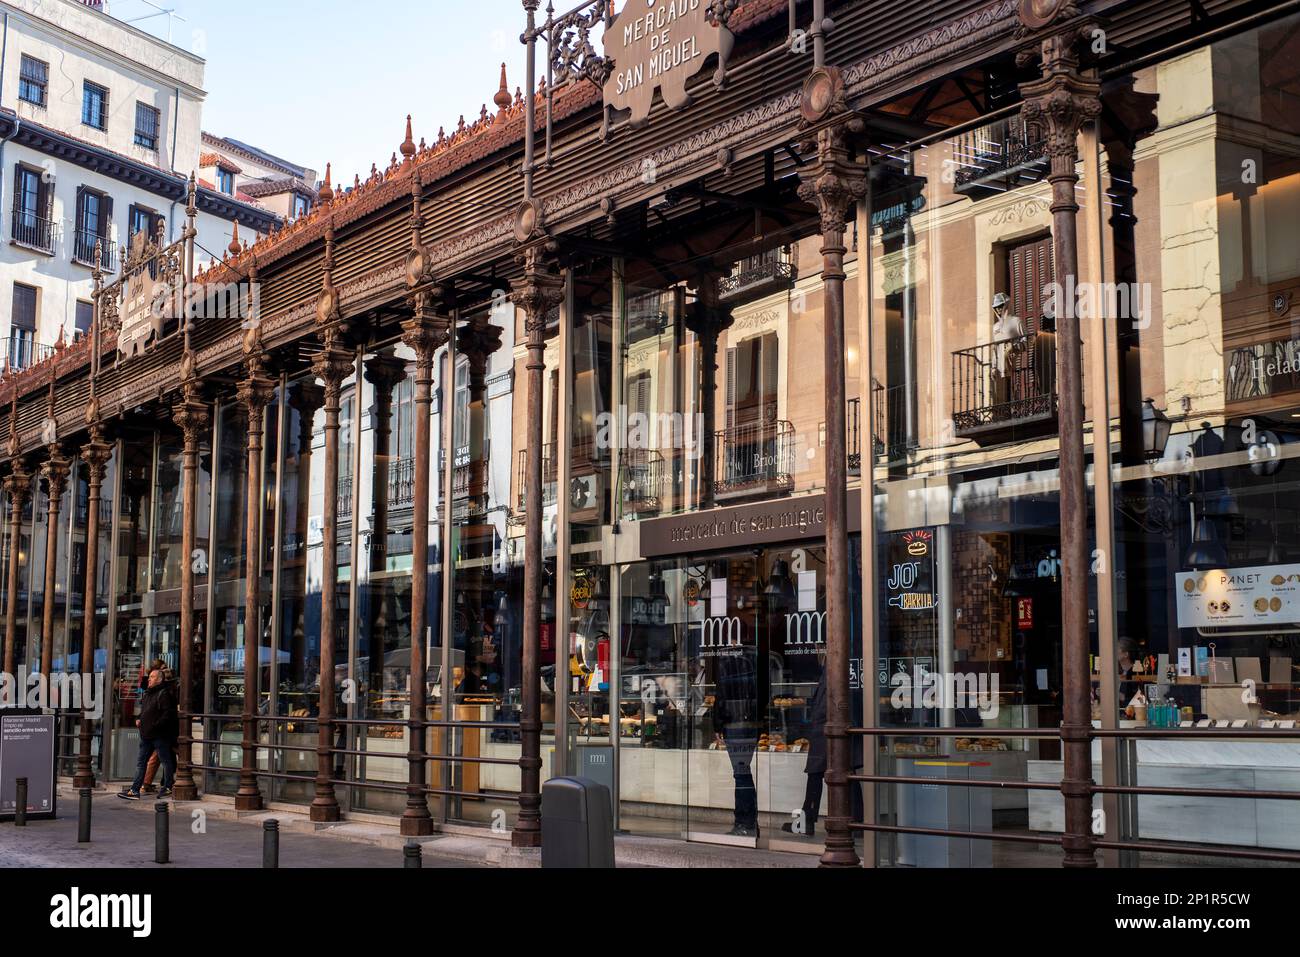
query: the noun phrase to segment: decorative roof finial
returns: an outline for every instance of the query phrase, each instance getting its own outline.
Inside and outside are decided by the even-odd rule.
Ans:
[[[401,153],[404,158],[404,163],[410,163],[416,152],[416,147],[413,140],[412,121],[412,117],[408,114],[406,122],[406,129],[405,138],[400,148]]]
[[[332,174],[332,164],[327,163],[327,165],[324,182],[319,191],[318,197],[320,202],[328,204],[333,201],[335,195],[332,186],[331,178]]]
[[[503,62],[501,66],[499,88],[493,99],[498,109],[497,122],[504,121],[506,110],[512,105],[512,99],[507,86],[506,64]]]
[[[236,220],[233,224],[232,238],[228,247],[228,251],[232,257],[240,254],[242,248],[239,240],[238,221]]]

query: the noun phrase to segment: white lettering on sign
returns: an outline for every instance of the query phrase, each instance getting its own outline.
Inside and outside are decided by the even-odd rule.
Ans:
[[[685,91],[686,81],[700,71],[709,55],[718,55],[721,69],[734,44],[734,37],[726,27],[708,23],[704,0],[647,0],[647,9],[635,3],[628,4],[605,33],[605,50],[614,67],[604,87],[605,104],[619,110],[631,110],[630,125],[638,127],[647,121],[657,87],[666,105],[675,110],[690,106],[691,98]]]

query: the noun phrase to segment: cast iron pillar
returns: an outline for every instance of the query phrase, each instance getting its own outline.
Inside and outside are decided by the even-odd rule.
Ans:
[[[326,246],[322,289],[318,297],[316,318],[322,349],[313,361],[312,372],[321,381],[324,391],[324,418],[325,460],[323,481],[325,490],[322,519],[322,585],[321,592],[317,764],[314,796],[310,809],[310,820],[320,823],[340,821],[340,810],[333,784],[334,713],[337,695],[335,661],[338,554],[337,516],[338,510],[340,408],[343,382],[355,372],[355,353],[344,344],[346,324],[341,315],[338,293],[331,280],[334,263],[334,230],[332,219],[326,226]]]
[[[524,492],[526,515],[525,536],[521,740],[522,738],[520,810],[511,840],[516,847],[541,847],[541,777],[540,652],[542,545],[543,372],[545,368],[544,345],[547,316],[562,300],[564,283],[544,245],[532,245],[520,250],[525,274],[512,284],[512,301],[524,312],[527,343],[527,411],[525,439],[528,453]],[[516,236],[532,234],[540,225],[539,217],[528,223],[528,228],[516,227]],[[527,221],[530,215],[540,216],[528,202],[520,212],[520,221]]]
[[[70,469],[70,461],[63,453],[56,442],[48,446],[48,457],[41,467],[41,474],[46,483],[48,495],[45,559],[45,575],[40,665],[42,674],[50,677],[53,667],[53,647],[54,613],[57,579],[58,522],[62,499]]]
[[[806,152],[815,149],[815,160],[801,172],[800,197],[820,210],[823,291],[825,414],[825,516],[827,559],[827,718],[826,723],[828,808],[825,849],[820,862],[826,867],[859,865],[851,829],[851,755],[851,694],[849,672],[852,639],[851,628],[848,539],[844,291],[845,223],[866,190],[866,168],[853,160],[848,143],[850,134],[862,130],[861,119],[846,109],[842,77],[836,68],[819,67],[805,83],[801,107]]]
[[[82,675],[93,675],[97,631],[97,576],[100,512],[103,483],[113,447],[104,439],[102,429],[97,421],[91,424],[91,439],[81,451],[81,457],[87,468],[88,486],[83,625],[81,660]],[[91,760],[92,738],[92,722],[84,693],[82,699],[82,712],[79,731],[79,746],[73,782],[75,788],[92,788],[95,784],[95,775]]]
[[[412,577],[410,675],[410,698],[407,803],[401,819],[401,834],[409,836],[431,835],[433,828],[426,792],[428,754],[426,749],[427,691],[426,633],[428,628],[429,507],[433,368],[435,352],[449,339],[448,319],[432,315],[428,294],[416,293],[412,317],[402,324],[402,341],[415,352],[414,492],[412,527]]]
[[[10,675],[16,675],[16,609],[18,598],[18,569],[24,504],[32,483],[32,474],[24,470],[21,461],[14,461],[11,473],[4,479],[4,490],[8,494],[10,506],[9,523],[9,560],[7,572],[7,597],[5,623],[4,672]]]
[[[242,717],[242,750],[239,784],[235,799],[236,810],[261,810],[263,803],[257,780],[257,710],[261,637],[260,616],[261,583],[260,568],[260,538],[262,461],[265,409],[274,400],[276,382],[266,374],[266,357],[261,344],[259,330],[253,327],[246,334],[243,347],[246,377],[238,383],[237,396],[247,415],[246,522],[245,536],[246,548],[244,630],[244,691]]]
[[[712,508],[715,504],[717,475],[716,424],[717,358],[720,335],[732,326],[734,320],[731,310],[721,304],[719,293],[720,272],[706,271],[697,278],[693,286],[696,296],[694,307],[686,312],[685,323],[688,329],[697,336],[700,346],[701,414],[703,421],[703,435],[699,437],[701,443],[700,472],[700,508]]]
[[[1061,728],[1064,768],[1061,786],[1065,809],[1064,865],[1068,867],[1096,867],[1091,831],[1092,777],[1088,602],[1088,510],[1084,452],[1081,332],[1076,304],[1057,301],[1059,425],[1059,488],[1062,566],[1062,650],[1063,718]],[[1037,49],[1021,53],[1020,62],[1041,60],[1042,78],[1022,85],[1024,121],[1044,134],[1050,163],[1049,180],[1052,189],[1053,251],[1059,288],[1075,289],[1078,273],[1076,220],[1077,142],[1080,129],[1100,115],[1099,83],[1081,73],[1074,43],[1094,26],[1091,22],[1082,27],[1075,23],[1035,41]]]
[[[192,731],[195,619],[195,569],[198,469],[199,446],[211,420],[207,404],[201,398],[192,352],[183,356],[183,381],[180,401],[173,407],[173,421],[181,429],[183,437],[182,482],[182,555],[181,576],[179,690],[180,729],[178,739],[174,797],[181,801],[197,800],[198,794],[192,764]]]

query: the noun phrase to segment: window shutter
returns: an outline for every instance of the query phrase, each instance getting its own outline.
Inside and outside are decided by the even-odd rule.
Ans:
[[[778,363],[778,339],[776,333],[768,333],[763,335],[761,342],[761,378],[763,422],[773,422],[777,419],[779,366]]]
[[[54,222],[54,204],[55,178],[52,170],[44,170],[40,176],[40,193],[41,197],[40,206],[41,212],[39,213],[49,224]]]
[[[15,283],[13,289],[13,303],[12,324],[14,328],[21,329],[34,332],[36,327],[36,312],[37,292],[35,288],[21,284]]]
[[[736,359],[737,347],[731,347],[727,349],[725,374],[726,386],[726,427],[731,430],[736,424],[736,374],[737,368]]]
[[[84,186],[77,187],[76,200],[75,228],[79,235],[85,231],[85,221],[86,191]]]
[[[107,240],[112,238],[113,211],[114,209],[112,196],[104,195],[101,201],[101,236]]]

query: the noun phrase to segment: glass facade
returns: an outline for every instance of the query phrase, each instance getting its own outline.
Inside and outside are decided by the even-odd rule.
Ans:
[[[759,197],[740,190],[692,220],[693,237],[651,226],[633,248],[596,243],[565,260],[563,301],[546,322],[541,449],[526,447],[524,319],[500,291],[460,305],[434,362],[427,567],[413,561],[417,395],[415,352],[379,334],[358,349],[342,394],[338,488],[324,488],[324,385],[309,372],[284,372],[266,416],[264,471],[248,497],[246,421],[232,394],[222,395],[200,454],[197,551],[181,554],[180,432],[138,420],[119,431],[98,531],[86,529],[84,468],[76,466],[52,536],[39,484],[3,562],[19,561],[19,662],[38,660],[42,609],[53,600],[55,669],[79,668],[85,536],[100,534],[98,669],[112,676],[104,770],[119,780],[134,766],[134,705],[149,661],[178,665],[180,601],[197,603],[195,702],[203,701],[207,790],[235,791],[246,655],[257,654],[262,769],[269,800],[310,802],[321,676],[338,688],[335,777],[345,809],[395,814],[405,805],[413,682],[424,682],[432,808],[439,821],[509,828],[520,784],[524,521],[533,508],[542,515],[542,776],[581,773],[610,785],[619,828],[637,834],[815,852],[822,848],[827,741],[826,338],[819,225],[796,196],[800,164],[774,150]],[[1300,714],[1300,520],[1293,496],[1300,402],[1299,86],[1285,67],[1300,55],[1296,16],[1104,77],[1102,116],[1078,137],[1078,275],[1062,277],[1044,131],[992,98],[943,108],[944,133],[885,143],[865,154],[870,188],[847,232],[845,316],[852,722],[889,732],[853,740],[852,766],[891,776],[1061,782],[1060,737],[1013,737],[1008,729],[1057,730],[1063,719],[1059,320],[1071,309],[1082,331],[1092,723],[1099,729],[1168,728],[1168,739],[1094,741],[1094,781],[1192,787],[1208,773],[1247,789],[1300,789],[1292,746],[1270,741],[1177,740],[1183,727],[1294,728]],[[1096,798],[1107,837],[1296,849],[1300,844],[1278,801],[1178,801],[1113,795]],[[958,828],[1016,837],[1062,833],[1062,798],[1057,790],[974,789],[940,809],[917,783],[854,786],[852,814],[884,824]],[[877,866],[1057,864],[1059,854],[1014,842],[882,834],[857,840]],[[320,661],[321,581],[337,575],[335,661]],[[323,516],[328,496],[337,501],[337,569],[323,566]],[[416,575],[427,584],[426,633],[411,628]],[[529,455],[542,461],[541,500],[523,494]],[[57,594],[44,595],[44,555],[57,544]],[[259,576],[262,606],[247,613],[247,576]],[[197,595],[179,594],[184,561],[197,571]],[[412,643],[424,644],[425,674],[411,673]],[[917,109],[907,98],[882,108],[896,118]],[[257,510],[258,542],[247,542],[248,508]]]

